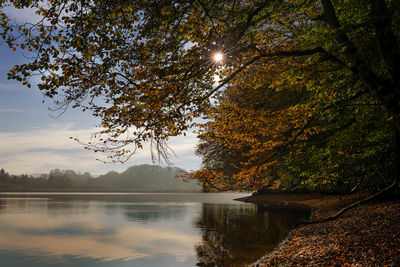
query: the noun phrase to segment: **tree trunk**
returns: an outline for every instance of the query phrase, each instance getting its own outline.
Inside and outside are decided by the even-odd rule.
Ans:
[[[394,175],[394,183],[397,184],[396,190],[395,193],[400,193],[400,192],[398,192],[400,188],[399,186],[400,176],[400,131],[396,129],[395,128],[394,145],[394,155],[395,159],[394,160],[395,164]]]

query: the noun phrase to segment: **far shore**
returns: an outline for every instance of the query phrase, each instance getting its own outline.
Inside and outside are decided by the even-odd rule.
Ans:
[[[5,189],[0,188],[0,193],[30,193],[28,192],[37,193],[50,193],[54,192],[59,193],[113,193],[199,193],[202,191],[192,190],[170,189],[150,189],[152,188],[147,189],[113,188],[36,188],[16,189],[10,190],[12,189],[3,190]]]

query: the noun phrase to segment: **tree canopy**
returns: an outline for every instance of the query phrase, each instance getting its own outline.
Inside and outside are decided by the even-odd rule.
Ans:
[[[17,8],[34,8],[41,19],[37,24],[26,23],[21,25],[9,19],[5,11],[0,12],[3,39],[11,48],[24,50],[30,59],[28,63],[16,66],[9,73],[9,78],[18,80],[29,86],[33,76],[39,75],[39,87],[47,97],[54,98],[56,107],[62,110],[70,106],[90,111],[101,119],[102,130],[87,148],[111,153],[110,158],[125,161],[146,141],[150,141],[160,157],[168,157],[167,142],[169,137],[181,135],[194,126],[200,127],[201,142],[198,151],[204,158],[204,168],[191,174],[208,186],[219,189],[258,189],[270,186],[293,188],[301,186],[322,187],[331,185],[347,188],[364,181],[370,186],[379,188],[398,175],[400,143],[400,48],[399,44],[400,2],[391,0],[371,0],[227,1],[121,1],[81,1],[65,0],[41,1],[3,0],[1,6],[13,5]],[[212,60],[217,52],[224,56],[221,61]],[[205,123],[197,123],[199,118],[205,118]]]

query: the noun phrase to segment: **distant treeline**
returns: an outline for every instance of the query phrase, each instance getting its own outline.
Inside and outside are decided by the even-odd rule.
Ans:
[[[153,190],[157,191],[162,190],[201,190],[200,186],[192,181],[190,182],[185,182],[180,178],[175,177],[185,170],[177,168],[148,165],[140,165],[130,167],[122,173],[112,171],[95,178],[88,172],[81,173],[70,170],[65,170],[55,169],[50,171],[49,174],[41,174],[37,176],[27,175],[11,175],[3,169],[0,170],[0,191],[6,191],[53,190],[67,189],[72,190],[88,190],[92,191],[109,189],[121,191],[122,190]]]

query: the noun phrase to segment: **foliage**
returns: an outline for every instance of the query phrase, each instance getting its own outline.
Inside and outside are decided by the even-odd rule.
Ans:
[[[29,176],[25,174],[23,175],[11,175],[2,169],[0,171],[0,188],[5,191],[22,190],[27,190],[37,188],[55,189],[58,188],[75,188],[76,184],[72,178],[81,178],[87,174],[78,174],[71,170],[63,171],[57,169],[53,170],[48,174],[43,174],[38,177]]]
[[[351,58],[343,56],[346,45],[335,52],[334,47],[326,47],[327,43],[341,42],[339,38],[333,39],[317,18],[314,26],[311,17],[306,28],[310,33],[303,32],[299,44],[305,45],[309,42],[319,43],[324,51],[322,56],[313,60],[316,55],[300,58],[292,58],[289,67],[287,57],[275,59],[273,68],[269,59],[265,64],[256,63],[250,66],[239,76],[235,77],[227,89],[228,93],[244,90],[239,97],[233,100],[226,96],[221,97],[218,105],[209,111],[210,121],[205,124],[201,143],[197,151],[203,158],[203,169],[191,174],[203,182],[206,188],[229,189],[243,188],[252,190],[265,188],[287,190],[301,189],[327,191],[350,191],[356,184],[372,190],[377,190],[388,184],[395,176],[397,144],[392,141],[396,136],[394,128],[399,127],[394,115],[388,120],[388,108],[384,107],[386,114],[379,104],[385,106],[365,79],[364,74],[340,65],[341,58],[351,62]],[[358,39],[360,32],[352,39],[360,52],[367,59],[372,72],[382,74],[388,71],[388,65],[370,61],[369,52],[382,50],[383,46],[372,46],[373,37]],[[368,13],[361,13],[360,6],[342,1],[349,9],[350,13],[357,9],[358,23],[371,23]],[[287,89],[291,94],[302,93],[303,97],[295,102],[288,96],[278,96]],[[236,167],[233,173],[214,164],[219,161],[224,165],[232,165]],[[393,97],[397,97],[398,86],[391,84],[389,89]],[[278,98],[259,104],[264,100],[263,95],[271,94]],[[342,20],[350,19],[347,14],[342,9],[343,15]],[[348,25],[350,31],[361,25]],[[274,105],[281,105],[279,110],[274,109]],[[393,82],[398,78],[391,76]],[[392,12],[396,12],[394,4]],[[383,54],[389,51],[379,51]],[[281,16],[278,20],[285,20]]]
[[[34,75],[40,75],[39,88],[62,110],[70,105],[88,110],[102,119],[102,129],[87,147],[96,151],[111,152],[110,159],[126,161],[146,141],[150,141],[160,157],[168,158],[168,137],[181,135],[193,126],[201,126],[201,137],[204,141],[199,148],[199,153],[206,156],[204,168],[191,174],[210,187],[221,189],[257,189],[268,187],[348,188],[360,180],[371,188],[378,188],[400,174],[400,47],[399,43],[400,5],[397,1],[374,0],[228,1],[90,1],[56,0],[44,5],[42,1],[2,1],[2,6],[13,5],[18,8],[31,7],[43,18],[38,24],[15,25],[2,10],[1,15],[2,37],[12,49],[23,49],[32,57],[29,63],[13,67],[8,76],[28,85]],[[212,62],[212,55],[218,51],[224,53],[224,62]],[[201,125],[194,124],[192,120],[204,116],[208,121]]]
[[[348,191],[360,182],[365,188],[378,189],[391,181],[394,167],[393,162],[392,127],[385,119],[384,112],[377,105],[349,105],[329,108],[329,110],[313,110],[312,119],[305,129],[301,119],[307,117],[296,109],[301,101],[301,112],[305,112],[304,101],[308,101],[309,94],[290,91],[273,92],[268,98],[260,96],[259,93],[252,94],[248,93],[237,98],[225,97],[220,101],[221,105],[209,111],[213,119],[206,123],[197,152],[203,159],[203,169],[192,173],[193,177],[202,181],[205,189],[260,189],[264,188],[286,190],[301,189],[325,191]],[[370,97],[360,97],[357,101],[374,102]],[[298,126],[294,115],[299,114]],[[300,133],[295,140],[290,138]],[[250,98],[254,103],[246,103]],[[325,120],[329,115],[329,123]],[[295,112],[289,117],[289,112]]]

